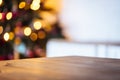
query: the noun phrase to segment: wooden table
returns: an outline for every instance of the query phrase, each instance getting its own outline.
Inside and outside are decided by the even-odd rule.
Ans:
[[[30,59],[16,60],[4,61],[0,61],[0,80],[120,80],[120,60],[116,59],[107,59],[99,58],[81,57],[77,57],[73,56],[75,57],[68,57],[50,58],[36,58]]]

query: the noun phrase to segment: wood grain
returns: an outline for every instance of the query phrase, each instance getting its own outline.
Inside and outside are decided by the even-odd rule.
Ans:
[[[0,64],[0,80],[120,80],[120,60],[118,59],[109,59],[101,58],[83,57],[78,57],[73,56],[69,57],[65,57],[49,58],[39,58],[27,59],[17,60],[1,61]]]

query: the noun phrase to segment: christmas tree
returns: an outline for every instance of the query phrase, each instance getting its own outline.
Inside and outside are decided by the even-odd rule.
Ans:
[[[60,26],[59,21],[57,15],[58,14],[56,10],[50,7],[46,7],[45,5],[48,0],[0,0],[0,59],[11,59],[15,58],[16,53],[17,54],[21,55],[18,57],[23,58],[37,57],[41,57],[45,56],[46,45],[47,41],[51,38],[64,38],[64,36],[62,35]]]

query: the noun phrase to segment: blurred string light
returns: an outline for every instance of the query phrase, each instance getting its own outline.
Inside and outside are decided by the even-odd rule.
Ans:
[[[40,20],[36,20],[33,25],[35,30],[39,30],[42,26],[42,22],[41,24]]]
[[[0,20],[3,18],[2,13],[0,13]]]
[[[0,0],[0,5],[2,5],[3,1],[4,0]]]
[[[24,29],[24,33],[27,37],[28,36],[31,34],[32,31],[31,28],[27,27]]]
[[[6,19],[9,20],[12,18],[12,12],[8,12],[6,16]]]
[[[40,0],[33,0],[32,4],[30,6],[31,9],[34,10],[38,10],[40,7]]]
[[[7,41],[9,40],[9,33],[6,32],[4,35],[4,40]]]
[[[9,34],[9,40],[13,40],[14,36],[14,34],[15,33],[11,32]]]
[[[0,33],[1,35],[3,31],[3,27],[1,26],[0,26]]]
[[[40,39],[44,39],[46,37],[46,33],[43,31],[39,31],[38,34],[38,38]]]
[[[38,36],[37,35],[36,33],[32,33],[30,36],[30,38],[32,41],[36,41]]]
[[[19,7],[21,9],[22,9],[26,6],[26,2],[20,2]]]

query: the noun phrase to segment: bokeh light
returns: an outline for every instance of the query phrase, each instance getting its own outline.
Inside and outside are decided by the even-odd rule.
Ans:
[[[3,27],[1,26],[0,26],[0,33],[1,35],[3,31]]]
[[[42,26],[41,22],[39,21],[35,21],[33,25],[34,27],[34,29],[39,30]]]
[[[9,20],[12,18],[12,12],[8,12],[6,16],[6,19]]]
[[[19,7],[21,9],[25,7],[26,6],[26,2],[20,2]]]
[[[31,9],[34,10],[38,10],[40,7],[40,0],[33,0],[32,4],[30,6]]]
[[[36,33],[32,33],[30,36],[30,38],[32,41],[36,41],[37,39],[37,34]]]
[[[4,40],[7,41],[9,40],[9,33],[6,32],[4,35]]]
[[[30,8],[33,10],[38,10],[40,7],[40,5],[38,4],[31,4]]]
[[[14,34],[15,33],[11,32],[9,34],[9,40],[13,40],[14,36]]]
[[[46,37],[46,33],[43,31],[39,31],[38,34],[38,38],[40,39],[44,39]]]
[[[4,0],[0,0],[0,5],[2,5],[3,1]]]
[[[24,33],[27,37],[28,36],[31,34],[32,31],[31,28],[27,27],[24,29]]]
[[[3,18],[2,13],[0,13],[0,20]]]

